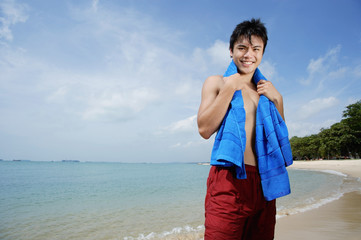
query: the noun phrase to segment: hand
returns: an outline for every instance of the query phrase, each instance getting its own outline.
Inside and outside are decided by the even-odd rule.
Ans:
[[[260,80],[257,85],[257,92],[259,95],[263,95],[265,96],[270,100],[275,103],[283,99],[281,95],[273,85],[270,81],[262,80]]]
[[[282,96],[273,85],[270,81],[260,80],[257,85],[257,92],[259,95],[263,95],[262,94],[268,98],[268,99],[274,103],[278,111],[284,120],[285,120],[283,106],[283,98]]]
[[[241,74],[237,73],[232,75],[231,75],[227,77],[223,77],[223,79],[225,83],[225,85],[231,87],[234,91],[242,89],[244,85]]]

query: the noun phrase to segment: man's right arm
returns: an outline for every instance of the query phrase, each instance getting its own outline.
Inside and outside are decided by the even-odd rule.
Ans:
[[[234,93],[236,89],[232,83],[232,81],[228,81],[224,82],[223,78],[220,76],[212,76],[207,78],[203,86],[202,91],[202,96],[201,103],[199,109],[197,118],[198,128],[200,134],[203,138],[208,139],[213,133],[217,131],[226,113]]]

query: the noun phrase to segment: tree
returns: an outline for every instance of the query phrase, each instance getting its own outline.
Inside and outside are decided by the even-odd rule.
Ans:
[[[330,128],[324,129],[322,128],[318,134],[302,137],[295,136],[290,139],[291,146],[294,158],[299,159],[307,159],[318,158],[320,157],[329,159],[334,157],[349,156],[361,156],[361,99],[355,103],[347,106],[343,113],[343,119],[338,123],[333,124]]]
[[[351,153],[361,155],[361,100],[360,100],[355,103],[347,106],[345,111],[344,109],[343,114],[343,118],[344,118],[341,122],[345,124],[348,128],[348,133],[353,136],[348,136],[347,142],[351,145],[352,145],[350,150]]]
[[[354,130],[356,130],[361,131],[361,100],[360,100],[355,103],[347,106],[346,108],[347,109],[343,111],[343,121],[344,121]]]

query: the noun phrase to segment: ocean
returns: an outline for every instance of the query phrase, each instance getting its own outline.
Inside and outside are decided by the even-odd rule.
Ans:
[[[210,166],[194,164],[148,164],[69,162],[26,162],[0,161],[0,239],[4,240],[81,239],[114,239],[129,240],[152,239],[201,239],[204,228],[204,200],[206,189],[206,182]],[[292,194],[277,200],[278,218],[317,207],[340,197],[346,192],[350,192],[359,185],[354,184],[355,180],[337,172],[322,172],[298,170],[289,170],[292,189]]]

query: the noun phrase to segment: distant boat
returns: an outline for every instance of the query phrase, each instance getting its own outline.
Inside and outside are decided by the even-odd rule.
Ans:
[[[208,162],[201,162],[196,164],[200,165],[209,166],[211,164]]]
[[[62,162],[81,162],[78,160],[62,160]]]

